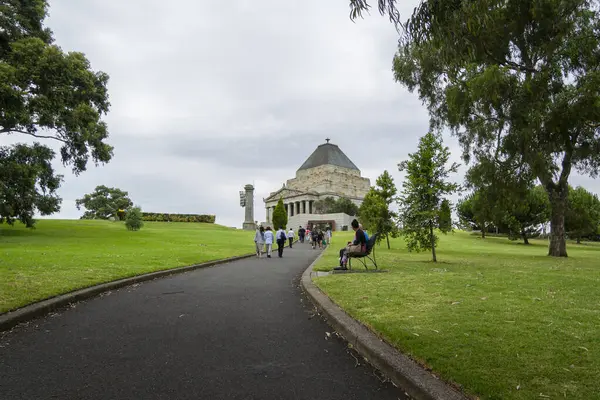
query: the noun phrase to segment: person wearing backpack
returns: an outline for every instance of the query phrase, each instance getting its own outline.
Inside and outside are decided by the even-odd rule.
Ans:
[[[283,227],[280,227],[278,231],[276,233],[276,239],[278,247],[278,256],[281,258],[283,254],[283,249],[285,246],[287,240],[287,236],[286,232]]]

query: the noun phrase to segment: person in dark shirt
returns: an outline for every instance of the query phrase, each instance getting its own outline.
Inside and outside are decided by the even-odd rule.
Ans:
[[[347,270],[348,255],[354,253],[359,253],[366,252],[366,245],[367,241],[364,232],[360,229],[358,221],[355,218],[351,223],[352,228],[355,232],[355,237],[354,241],[348,243],[346,247],[340,251],[341,255],[340,262],[340,267],[333,268],[336,270]]]

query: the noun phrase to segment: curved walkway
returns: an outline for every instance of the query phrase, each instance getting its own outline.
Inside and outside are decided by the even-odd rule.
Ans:
[[[320,252],[298,243],[291,249],[285,249],[283,259],[246,259],[131,286],[78,304],[72,308],[14,329],[0,337],[0,394],[7,399],[325,399],[404,399],[403,392],[388,383],[383,383],[376,372],[362,362],[356,367],[357,360],[341,340],[326,334],[332,329],[314,313],[314,309],[300,291],[298,278]]]

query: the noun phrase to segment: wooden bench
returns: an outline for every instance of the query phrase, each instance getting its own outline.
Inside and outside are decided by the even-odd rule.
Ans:
[[[366,244],[366,252],[357,252],[348,254],[348,266],[351,271],[352,267],[352,258],[358,259],[362,263],[366,270],[368,270],[367,263],[366,265],[365,259],[369,259],[377,270],[378,268],[375,256],[375,244],[379,233],[376,233],[370,237]]]

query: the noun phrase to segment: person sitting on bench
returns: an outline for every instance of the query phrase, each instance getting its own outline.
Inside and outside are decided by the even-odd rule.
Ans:
[[[351,223],[352,228],[355,232],[355,238],[353,242],[348,242],[348,244],[345,248],[340,251],[341,255],[340,262],[340,266],[333,269],[336,270],[347,270],[348,255],[352,253],[361,253],[366,252],[366,243],[367,243],[364,232],[360,229],[358,221],[355,218]]]

